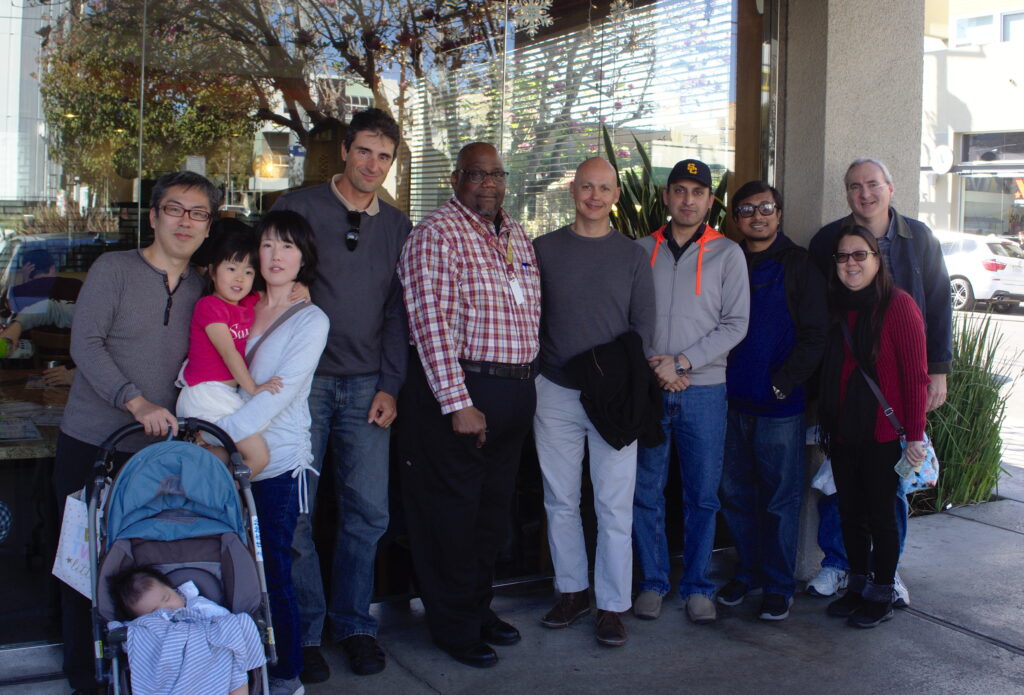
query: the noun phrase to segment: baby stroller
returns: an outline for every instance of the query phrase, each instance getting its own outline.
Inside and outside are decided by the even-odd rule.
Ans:
[[[200,594],[235,613],[249,613],[262,637],[269,664],[277,663],[256,511],[250,488],[249,472],[230,437],[217,426],[190,417],[179,422],[179,441],[160,441],[134,454],[109,483],[116,443],[143,430],[142,424],[127,425],[112,434],[101,444],[88,494],[89,535],[97,541],[91,544],[92,616],[97,682],[107,684],[108,693],[131,693],[125,646],[127,627],[109,629],[107,623],[117,618],[108,583],[115,574],[134,566],[153,565],[177,585],[193,580]],[[230,456],[228,466],[194,442],[198,432],[207,432],[223,443]],[[249,674],[249,693],[269,693],[267,665]]]

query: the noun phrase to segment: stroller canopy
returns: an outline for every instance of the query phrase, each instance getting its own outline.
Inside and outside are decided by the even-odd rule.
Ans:
[[[169,541],[234,532],[246,543],[246,537],[239,496],[228,468],[210,452],[194,444],[178,441],[166,441],[151,445],[135,454],[125,465],[113,483],[107,514],[107,550],[119,538],[139,538],[163,541]]]

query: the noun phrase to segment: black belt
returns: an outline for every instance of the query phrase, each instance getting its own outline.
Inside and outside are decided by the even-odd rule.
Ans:
[[[464,371],[502,378],[525,380],[533,379],[538,373],[536,361],[524,364],[512,364],[460,359],[459,361]]]

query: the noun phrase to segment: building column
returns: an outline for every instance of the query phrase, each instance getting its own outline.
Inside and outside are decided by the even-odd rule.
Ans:
[[[842,179],[849,162],[859,157],[872,156],[885,162],[893,175],[895,188],[894,206],[903,214],[914,217],[918,213],[922,115],[924,0],[911,0],[895,3],[885,0],[788,0],[786,10],[784,93],[781,97],[783,142],[777,155],[780,166],[778,182],[785,197],[785,227],[787,235],[804,246],[824,223],[849,214]],[[812,490],[805,496],[797,561],[797,578],[809,579],[817,572],[821,554],[816,542],[818,492]],[[822,459],[817,447],[808,447],[808,482]]]

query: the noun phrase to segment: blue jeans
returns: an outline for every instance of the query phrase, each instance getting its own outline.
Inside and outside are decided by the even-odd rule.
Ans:
[[[252,492],[258,516],[265,571],[278,658],[278,664],[269,668],[270,676],[282,679],[295,679],[302,670],[302,657],[299,639],[299,618],[295,588],[292,577],[292,558],[291,545],[298,515],[298,483],[290,471],[276,477],[252,483]]]
[[[721,490],[722,511],[734,538],[739,561],[735,578],[754,588],[763,587],[764,591],[791,597],[795,590],[795,569],[798,528],[804,478],[805,444],[804,414],[787,417],[756,416],[729,409]]]
[[[708,574],[715,533],[716,514],[719,508],[718,493],[721,476],[727,414],[726,385],[693,386],[676,393],[663,392],[664,410],[661,425],[667,440],[659,446],[639,449],[636,484],[634,496],[633,547],[641,572],[640,591],[650,590],[665,596],[669,590],[669,560],[665,526],[665,502],[664,491],[667,481],[671,441],[675,443],[681,474],[683,491],[684,558],[685,570],[679,586],[680,593],[684,598],[697,592],[711,598],[716,589]]]
[[[821,562],[821,567],[831,567],[846,571],[850,568],[843,541],[837,493],[828,496],[824,496],[819,500],[818,507],[819,511],[818,544],[824,553],[824,557]],[[899,535],[899,548],[901,556],[905,545],[909,513],[909,505],[906,496],[897,491],[895,498],[897,531]]]
[[[325,615],[329,614],[332,635],[338,641],[357,634],[376,635],[379,624],[369,613],[374,587],[374,566],[378,541],[388,527],[388,473],[389,431],[367,421],[371,403],[377,391],[377,374],[339,378],[315,376],[309,398],[313,467],[322,471],[329,442],[331,451],[329,473],[333,476],[339,519],[334,553],[329,612],[322,584],[318,554],[312,540],[310,522],[318,477],[309,475],[310,514],[301,514],[293,543],[295,582],[302,628],[301,646],[320,645]]]

